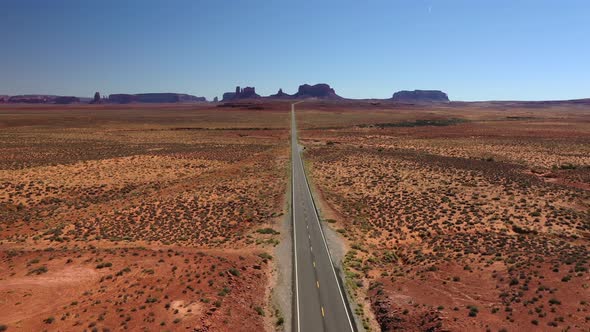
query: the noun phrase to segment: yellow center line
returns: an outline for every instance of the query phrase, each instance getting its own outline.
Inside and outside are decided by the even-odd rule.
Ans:
[[[321,287],[319,285],[319,281],[316,281],[317,288]]]
[[[322,317],[325,317],[325,312],[323,306],[321,308],[322,313]]]
[[[317,262],[313,261],[313,266],[316,267],[316,263]]]

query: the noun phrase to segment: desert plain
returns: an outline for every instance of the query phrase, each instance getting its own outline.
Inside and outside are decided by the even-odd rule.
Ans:
[[[125,107],[114,105],[68,106],[21,106],[0,108],[0,324],[9,330],[36,331],[46,330],[131,331],[180,330],[269,330],[278,320],[270,304],[272,250],[279,242],[280,232],[272,229],[283,216],[288,169],[288,119],[284,112],[223,109],[194,105],[169,105]]]
[[[128,330],[253,331],[290,329],[272,296],[277,287],[277,260],[291,257],[276,255],[277,245],[291,238],[280,225],[288,216],[290,102],[247,102],[219,107],[208,104],[135,105],[1,105],[0,112],[0,326],[9,331],[109,331]],[[340,268],[361,329],[375,331],[588,331],[590,324],[590,280],[588,272],[590,233],[590,105],[583,103],[459,103],[424,105],[360,102],[307,101],[297,105],[296,115],[308,173],[325,227],[335,231],[346,249]]]

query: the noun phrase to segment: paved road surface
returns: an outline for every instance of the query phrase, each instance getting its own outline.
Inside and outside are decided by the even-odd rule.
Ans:
[[[342,332],[354,331],[352,320],[345,297],[335,273],[332,262],[306,178],[300,152],[300,148],[297,142],[297,134],[295,118],[295,103],[291,108],[292,175],[292,209],[294,248],[295,300],[293,320],[294,324],[294,331],[299,332],[327,331]]]

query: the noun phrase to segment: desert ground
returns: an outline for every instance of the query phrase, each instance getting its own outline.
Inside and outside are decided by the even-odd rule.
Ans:
[[[0,326],[11,331],[110,331],[154,331],[158,330],[231,331],[272,330],[284,320],[270,300],[274,279],[273,250],[280,240],[277,221],[283,218],[289,159],[289,119],[286,112],[258,107],[222,107],[181,103],[177,105],[0,105],[0,279]]]
[[[462,103],[434,106],[362,104],[305,103],[298,105],[297,117],[308,169],[317,193],[323,201],[323,222],[342,235],[349,249],[344,260],[347,288],[359,306],[357,311],[366,329],[391,331],[590,331],[590,277],[588,273],[590,234],[590,106],[572,104]]]
[[[277,281],[277,258],[276,245],[291,237],[279,226],[285,218],[289,176],[289,102],[256,102],[217,107],[205,104],[119,105],[0,105],[0,327],[12,331],[118,331],[191,330],[200,331],[257,331],[289,328],[271,297]],[[590,324],[589,256],[590,226],[590,106],[584,104],[460,103],[424,106],[368,102],[307,101],[297,105],[297,121],[306,164],[325,227],[333,228],[347,248],[343,263],[346,285],[364,329],[391,331],[588,331]]]

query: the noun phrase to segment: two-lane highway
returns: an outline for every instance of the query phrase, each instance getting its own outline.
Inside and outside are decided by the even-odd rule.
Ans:
[[[291,105],[292,184],[292,218],[293,222],[295,303],[294,308],[294,331],[300,332],[325,331],[336,331],[340,332],[355,331],[345,297],[335,271],[329,251],[319,220],[316,209],[306,177],[298,143],[295,116],[295,103]]]

